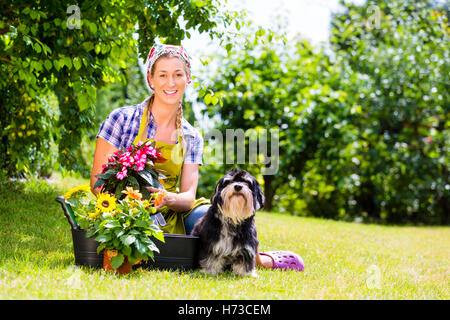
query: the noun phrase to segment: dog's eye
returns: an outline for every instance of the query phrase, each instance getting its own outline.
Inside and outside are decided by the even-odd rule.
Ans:
[[[231,183],[231,180],[227,180],[223,181],[223,185],[222,183],[223,187],[224,187]]]

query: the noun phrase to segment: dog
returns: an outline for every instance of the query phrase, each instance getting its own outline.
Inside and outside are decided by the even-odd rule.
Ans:
[[[198,257],[201,272],[213,275],[217,275],[222,272],[228,267],[235,273],[241,276],[250,276],[257,277],[255,269],[255,259],[258,247],[257,233],[254,220],[255,212],[264,206],[264,197],[261,187],[255,178],[245,170],[235,168],[220,179],[211,198],[211,206],[204,216],[197,221],[191,234],[200,238],[199,252]]]

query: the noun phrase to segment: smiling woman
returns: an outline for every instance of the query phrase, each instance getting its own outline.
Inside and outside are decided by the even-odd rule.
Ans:
[[[99,131],[91,176],[91,186],[93,193],[97,194],[100,190],[92,188],[96,181],[96,175],[101,172],[103,166],[108,160],[108,156],[120,149],[149,139],[155,142],[158,148],[162,147],[162,156],[168,161],[153,164],[155,168],[168,177],[164,181],[164,191],[148,187],[149,192],[163,191],[157,207],[166,220],[166,226],[162,228],[165,233],[189,234],[193,226],[186,224],[185,218],[192,216],[201,216],[197,211],[205,212],[210,201],[204,198],[196,199],[196,192],[199,174],[199,167],[202,163],[203,147],[203,139],[199,132],[186,121],[183,117],[182,99],[187,85],[191,82],[190,59],[183,47],[159,44],[152,47],[147,60],[147,79],[146,83],[154,93],[140,104],[121,108],[114,110],[103,123]]]

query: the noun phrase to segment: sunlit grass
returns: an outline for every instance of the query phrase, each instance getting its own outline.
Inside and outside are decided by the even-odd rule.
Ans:
[[[189,272],[147,270],[139,269],[126,276],[117,276],[103,271],[74,266],[74,260],[70,228],[55,198],[74,186],[89,182],[80,178],[63,178],[56,176],[53,184],[41,181],[2,184],[0,188],[0,299],[449,299],[450,228],[446,227],[409,227],[368,225],[258,212],[256,220],[261,250],[288,250],[300,253],[307,267],[304,272],[284,272],[277,270],[258,269],[258,279],[248,277],[240,278],[228,272],[218,277],[203,275],[198,270]]]

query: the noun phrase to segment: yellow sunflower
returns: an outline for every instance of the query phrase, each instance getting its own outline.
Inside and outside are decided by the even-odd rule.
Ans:
[[[99,208],[95,208],[95,212],[91,213],[89,213],[89,218],[94,218],[98,216],[100,212],[100,209]]]
[[[112,212],[116,207],[116,203],[117,199],[114,197],[106,193],[101,193],[98,195],[96,207],[102,212]]]
[[[88,184],[84,184],[70,189],[63,197],[66,199],[67,199],[71,198],[74,194],[78,192],[82,192],[89,193],[90,191],[90,185]]]

